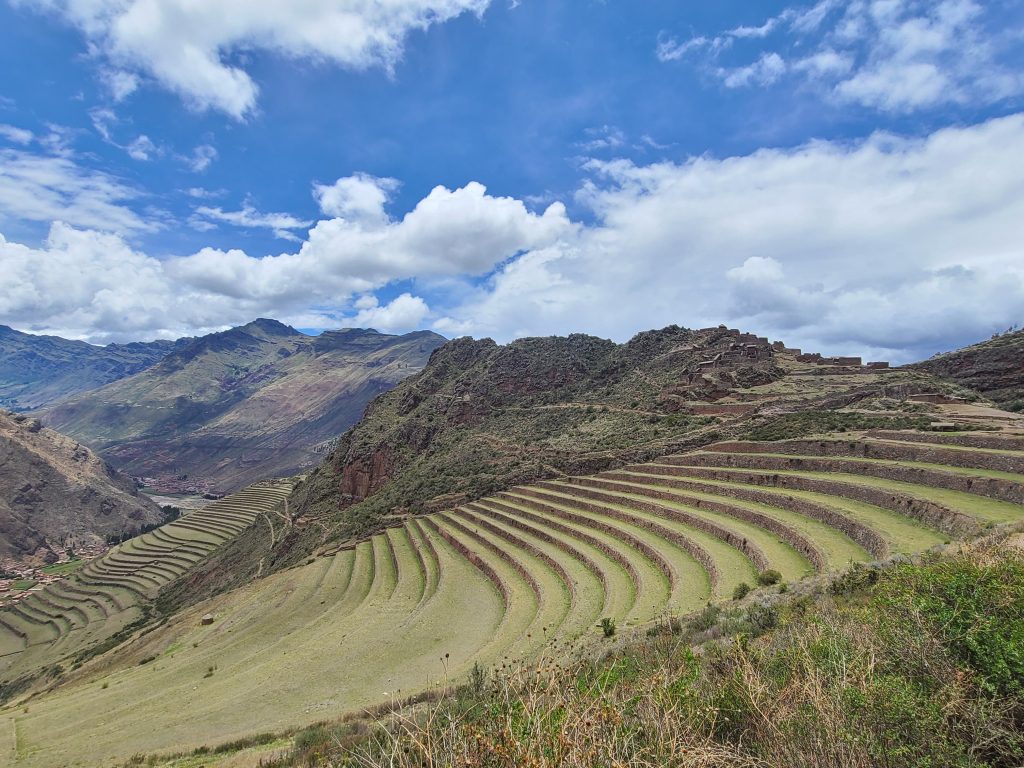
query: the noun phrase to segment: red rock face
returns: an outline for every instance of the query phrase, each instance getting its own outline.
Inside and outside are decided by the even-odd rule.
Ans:
[[[359,502],[380,490],[391,478],[395,471],[395,463],[390,450],[386,447],[377,449],[369,458],[358,458],[349,463],[343,468],[340,489],[343,507]]]

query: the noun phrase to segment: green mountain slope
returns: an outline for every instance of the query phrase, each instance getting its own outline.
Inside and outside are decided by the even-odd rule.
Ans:
[[[227,492],[270,476],[288,475],[317,463],[325,442],[331,440],[357,422],[368,401],[422,368],[431,352],[445,340],[429,331],[394,337],[371,330],[347,329],[310,337],[273,320],[258,320],[247,325],[194,340],[145,371],[68,400],[44,412],[45,422],[91,445],[122,470],[162,487]]]
[[[15,559],[54,560],[53,546],[64,543],[80,546],[85,543],[100,543],[112,534],[131,534],[139,531],[143,525],[159,523],[162,519],[160,509],[147,498],[138,494],[134,484],[73,439],[41,427],[38,420],[0,410],[0,555]]]
[[[40,336],[25,333],[0,325],[0,407],[15,411],[25,411],[42,407],[66,397],[93,389],[136,373],[154,364],[170,353],[185,346],[191,339],[98,346],[53,336]]]

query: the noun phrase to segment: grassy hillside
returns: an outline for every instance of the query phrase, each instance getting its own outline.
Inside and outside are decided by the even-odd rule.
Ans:
[[[242,327],[196,339],[146,371],[59,404],[42,415],[46,423],[90,444],[122,470],[164,488],[188,487],[202,491],[230,491],[270,476],[289,475],[318,462],[323,445],[357,422],[368,401],[420,369],[443,338],[428,332],[393,336],[357,329],[329,332],[313,338],[274,321],[259,320]]]
[[[41,427],[38,420],[0,410],[0,557],[39,564],[57,559],[54,548],[102,544],[109,536],[136,535],[144,526],[158,523],[163,519],[160,509],[146,497],[139,494],[134,484],[73,439]]]
[[[257,760],[271,768],[316,765],[356,765],[372,768],[483,766],[493,767],[692,766],[710,767],[813,766],[1008,768],[1024,764],[1024,625],[1019,618],[1024,599],[1024,536],[1004,534],[920,559],[852,570],[794,596],[764,588],[733,609],[709,608],[683,621],[663,625],[600,658],[564,663],[553,645],[539,663],[478,670],[472,682],[435,703],[368,727],[363,721],[319,725],[300,732]]]
[[[161,590],[244,529],[266,521],[282,503],[292,485],[286,481],[275,481],[256,485],[126,542],[79,568],[63,580],[48,585],[0,611],[0,696],[5,699],[44,681],[62,680],[63,674],[76,670],[84,661],[110,650],[137,631],[152,627],[156,612],[153,605]]]
[[[90,390],[134,374],[154,364],[167,355],[188,343],[189,339],[99,346],[52,336],[42,336],[24,333],[0,325],[0,407],[15,411],[25,411],[39,408],[69,396]]]
[[[828,575],[856,563],[911,553],[1024,518],[1024,436],[877,431],[870,434],[845,433],[771,443],[732,441],[592,475],[529,484],[439,512],[399,519],[382,533],[257,580],[130,632],[119,649],[65,670],[54,690],[14,701],[0,713],[17,735],[15,766],[106,765],[140,752],[188,750],[249,737],[259,731],[290,731],[316,721],[437,691],[472,674],[473,668],[507,669],[507,661],[552,654],[552,662],[564,663],[561,647],[595,648],[607,642],[599,623],[626,634],[658,626],[679,627],[673,618],[729,605],[762,582],[802,592]],[[163,583],[186,584],[198,565],[157,576],[170,563],[149,545],[105,567],[120,579],[164,578]],[[281,506],[246,529],[277,538],[283,530],[314,525]],[[57,655],[66,642],[56,607],[41,605],[19,619],[58,634],[48,645]]]

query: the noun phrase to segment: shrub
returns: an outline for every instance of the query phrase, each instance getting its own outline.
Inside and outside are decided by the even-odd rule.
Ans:
[[[780,583],[782,579],[780,572],[772,569],[768,569],[759,573],[757,579],[758,584],[762,586],[768,586]]]
[[[602,630],[604,638],[609,638],[615,635],[616,631],[616,622],[614,618],[605,617],[601,619],[599,626]]]
[[[740,600],[747,596],[752,589],[750,585],[745,582],[742,582],[735,587],[732,596],[733,600]]]

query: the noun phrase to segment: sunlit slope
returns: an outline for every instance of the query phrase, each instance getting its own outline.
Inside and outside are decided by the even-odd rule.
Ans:
[[[522,486],[451,511],[410,519],[358,544],[200,604],[138,639],[114,657],[89,662],[77,678],[53,692],[3,713],[17,737],[15,766],[111,764],[137,753],[210,745],[255,732],[297,726],[412,694],[444,681],[462,679],[475,662],[488,666],[536,653],[545,643],[601,634],[595,625],[604,617],[615,618],[620,627],[698,609],[709,600],[729,599],[739,583],[753,584],[759,572],[774,568],[787,580],[865,560],[919,550],[992,524],[1024,519],[1024,438],[895,433],[766,443],[721,443],[700,451],[594,475]],[[144,589],[144,575],[119,562],[118,579],[135,578],[126,588]]]

